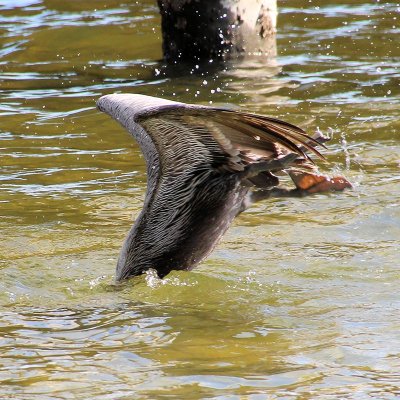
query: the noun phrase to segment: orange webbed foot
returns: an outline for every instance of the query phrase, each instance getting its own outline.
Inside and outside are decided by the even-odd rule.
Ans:
[[[348,180],[341,176],[332,177],[332,178],[326,175],[316,174],[296,171],[289,174],[294,183],[297,188],[305,191],[310,194],[323,192],[334,191],[342,191],[347,188],[352,188],[351,184]]]

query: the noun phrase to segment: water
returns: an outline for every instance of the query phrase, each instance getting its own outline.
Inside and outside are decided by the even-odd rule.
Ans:
[[[0,271],[0,397],[20,399],[132,399],[178,398],[193,399],[400,399],[400,302],[399,297],[400,181],[399,163],[400,45],[399,34],[400,4],[396,2],[353,0],[342,2],[288,0],[280,2],[278,57],[267,64],[256,60],[228,65],[226,70],[194,68],[194,74],[162,65],[159,20],[155,2],[20,0],[0,3],[0,166]],[[93,108],[97,97],[117,91],[147,94],[202,104],[220,104],[279,117],[304,127],[311,133],[317,129],[334,136],[325,153],[330,164],[321,165],[323,172],[343,174],[354,183],[354,190],[340,194],[265,201],[240,216],[213,254],[192,273],[174,272],[162,281],[149,274],[121,286],[112,284],[116,258],[126,232],[142,206],[146,182],[144,161],[135,143],[116,123]]]

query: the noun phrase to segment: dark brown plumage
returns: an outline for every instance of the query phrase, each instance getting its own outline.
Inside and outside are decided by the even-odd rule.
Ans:
[[[238,214],[254,202],[273,196],[295,196],[304,194],[299,177],[306,175],[313,176],[314,165],[305,151],[310,151],[321,157],[315,146],[324,141],[324,137],[311,138],[301,129],[289,123],[268,117],[210,107],[191,105],[141,95],[127,94],[114,94],[101,97],[96,105],[100,110],[106,112],[123,125],[138,142],[145,157],[147,165],[148,185],[143,208],[125,241],[118,260],[116,276],[117,281],[138,275],[151,268],[155,269],[161,278],[173,270],[190,270],[209,254]],[[285,171],[295,178],[297,188],[291,191],[277,188],[279,181],[275,175],[276,171]],[[331,185],[329,189],[343,189]]]

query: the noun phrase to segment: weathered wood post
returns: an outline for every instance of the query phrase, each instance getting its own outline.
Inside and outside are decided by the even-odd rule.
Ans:
[[[259,55],[268,57],[276,55],[276,42],[275,38],[276,30],[277,7],[276,0],[157,0],[162,19],[163,51],[165,60],[173,63],[182,62],[202,62],[212,60],[222,60],[240,56]]]

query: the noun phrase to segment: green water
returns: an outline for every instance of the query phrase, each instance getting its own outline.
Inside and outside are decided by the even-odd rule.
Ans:
[[[159,19],[155,2],[23,0],[0,3],[0,273],[0,399],[254,399],[400,399],[400,158],[400,37],[399,33],[400,5],[397,1],[336,0],[331,2],[300,0],[281,1],[278,23],[278,57],[267,64],[259,60],[230,64],[225,71],[212,70],[187,73],[162,65]],[[114,92],[140,93],[202,104],[222,104],[278,117],[306,128],[311,133],[318,129],[334,136],[325,154],[330,164],[320,165],[324,172],[344,175],[354,183],[354,190],[340,194],[265,201],[240,216],[210,257],[192,272],[175,272],[162,281],[149,274],[119,287],[112,285],[116,259],[125,235],[141,208],[146,184],[144,161],[135,143],[116,123],[93,108],[97,97]]]

